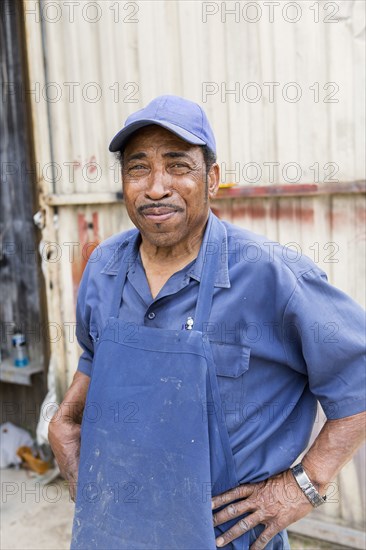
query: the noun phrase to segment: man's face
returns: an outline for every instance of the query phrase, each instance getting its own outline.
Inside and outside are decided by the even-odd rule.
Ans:
[[[218,185],[218,166],[214,165],[207,175],[201,147],[190,144],[163,128],[156,125],[151,125],[138,130],[131,138],[125,148],[122,174],[124,198],[129,216],[144,238],[154,245],[160,247],[170,247],[182,243],[199,234],[203,229],[207,220],[209,209],[208,198],[215,195]]]

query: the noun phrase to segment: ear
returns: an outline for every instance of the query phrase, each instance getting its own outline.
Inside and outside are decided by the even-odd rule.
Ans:
[[[209,171],[207,176],[208,184],[208,195],[210,199],[214,198],[218,190],[220,181],[220,169],[218,164],[214,163],[211,167]]]

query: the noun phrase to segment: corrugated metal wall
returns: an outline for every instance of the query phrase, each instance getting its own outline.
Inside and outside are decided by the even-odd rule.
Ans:
[[[244,186],[246,197],[232,198],[224,193],[214,206],[220,215],[283,243],[295,242],[327,271],[331,280],[361,303],[366,301],[361,283],[365,274],[365,205],[362,187],[364,176],[364,34],[364,2],[349,0],[334,2],[201,2],[195,1],[91,2],[69,3],[25,0],[23,4],[26,23],[35,147],[37,152],[39,189],[45,220],[43,241],[54,243],[54,262],[44,260],[50,318],[61,327],[62,337],[51,343],[60,383],[65,388],[76,366],[78,351],[69,327],[75,320],[75,292],[90,248],[111,234],[129,227],[130,223],[116,193],[120,191],[119,169],[114,157],[108,151],[109,141],[128,115],[158,94],[171,93],[183,95],[203,104],[211,121],[217,138],[223,183],[232,182]],[[364,459],[357,459],[348,467],[358,474],[348,476],[348,493],[341,476],[340,481],[343,503],[327,508],[326,514],[356,525],[360,524],[363,494],[357,486]],[[268,186],[259,198],[260,186],[298,185],[296,196],[271,196]],[[70,256],[71,243],[76,243]]]
[[[51,2],[44,0],[40,4],[46,56],[47,84],[36,82],[33,100],[48,105],[53,141],[53,160],[59,165],[55,170],[55,191],[59,193],[113,191],[119,189],[119,181],[111,167],[115,161],[107,148],[111,137],[120,127],[127,115],[160,93],[174,93],[183,95],[204,104],[217,136],[219,157],[226,180],[252,184],[345,181],[363,179],[365,142],[363,128],[365,105],[363,92],[365,80],[364,55],[363,1],[346,0],[335,2],[281,2],[271,8],[263,2],[194,2],[190,1],[82,2],[72,10],[61,1],[57,10]],[[29,29],[36,24],[30,10],[35,2],[27,0]]]

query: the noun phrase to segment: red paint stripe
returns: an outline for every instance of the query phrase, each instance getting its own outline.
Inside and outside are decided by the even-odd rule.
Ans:
[[[354,181],[352,182],[339,182],[318,184],[310,183],[287,185],[240,186],[229,188],[220,188],[215,199],[230,199],[240,197],[259,197],[291,196],[314,195],[326,195],[339,194],[362,193],[366,192],[366,181]]]

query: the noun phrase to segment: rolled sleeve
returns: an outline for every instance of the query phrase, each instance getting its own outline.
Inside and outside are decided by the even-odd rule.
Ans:
[[[89,376],[90,378],[91,374],[93,358],[93,355],[88,352],[89,351],[84,351],[81,355],[79,359],[77,370]]]
[[[289,363],[296,370],[308,376],[310,390],[318,399],[328,419],[338,419],[365,411],[366,400],[365,383],[365,314],[362,308],[348,296],[328,282],[324,273],[319,270],[311,270],[300,277],[287,305],[284,317],[284,344]]]

